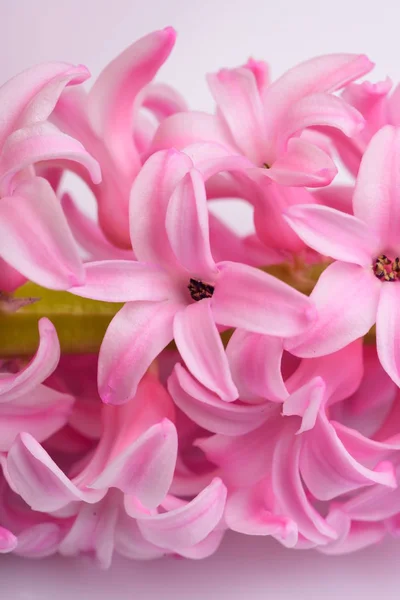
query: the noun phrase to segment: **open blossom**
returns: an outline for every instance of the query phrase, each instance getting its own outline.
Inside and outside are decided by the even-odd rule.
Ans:
[[[399,354],[397,341],[399,304],[398,267],[400,249],[398,240],[400,231],[397,172],[400,162],[400,130],[387,125],[376,134],[363,157],[353,198],[354,217],[323,206],[297,206],[288,210],[287,217],[292,227],[307,244],[322,254],[337,259],[321,276],[312,294],[318,313],[318,319],[305,335],[290,341],[286,347],[299,356],[319,356],[333,352],[365,334],[376,323],[378,354],[383,367],[396,383],[400,385]],[[337,296],[335,302],[330,301],[333,288]]]
[[[85,286],[70,288],[72,293],[96,299],[128,302],[111,323],[105,336],[99,358],[99,388],[103,401],[116,404],[127,401],[134,394],[141,377],[163,348],[174,339],[184,361],[199,380],[228,400],[237,398],[237,390],[231,378],[216,324],[227,327],[240,327],[253,331],[286,337],[295,335],[308,328],[314,317],[313,304],[303,295],[269,275],[245,265],[227,261],[216,264],[210,251],[207,203],[203,176],[188,154],[172,150],[158,152],[146,162],[135,182],[131,198],[131,239],[138,261],[106,261],[85,264],[86,282]],[[211,161],[206,159],[196,165],[210,176],[224,168],[240,168],[240,159],[228,155]]]
[[[364,55],[334,54],[316,58],[305,62],[290,70],[273,83],[269,84],[265,64],[251,60],[245,66],[234,69],[225,69],[208,77],[208,82],[218,107],[218,115],[214,116],[198,112],[191,112],[174,115],[162,123],[154,139],[153,150],[168,147],[182,148],[197,141],[211,141],[222,144],[248,157],[257,180],[264,177],[283,185],[319,187],[330,183],[337,171],[333,161],[325,150],[301,133],[309,127],[334,127],[351,137],[362,129],[364,120],[358,111],[331,93],[368,72],[373,65]]]

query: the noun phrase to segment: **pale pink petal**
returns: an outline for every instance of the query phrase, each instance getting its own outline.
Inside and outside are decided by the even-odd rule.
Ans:
[[[213,318],[210,299],[204,299],[196,303],[190,305],[176,314],[174,322],[174,338],[178,349],[183,360],[191,372],[201,383],[226,401],[232,401],[238,397],[238,392],[234,384],[230,373],[229,366],[222,342]]]
[[[237,150],[233,142],[225,130],[223,123],[216,117],[203,112],[193,111],[176,114],[162,121],[155,135],[152,143],[151,152],[171,148],[182,149],[191,144],[202,142],[212,142],[224,145],[233,151]]]
[[[300,462],[301,473],[307,487],[315,497],[321,500],[330,500],[336,496],[350,492],[364,486],[378,483],[392,488],[396,487],[396,483],[393,468],[390,464],[380,462],[384,449],[380,451],[379,444],[376,451],[376,461],[372,460],[370,455],[375,451],[373,445],[368,446],[368,439],[358,435],[351,439],[352,445],[347,449],[345,444],[340,439],[334,427],[328,420],[325,414],[321,412],[313,431],[305,437]],[[363,465],[363,459],[366,463],[375,462],[370,469]]]
[[[324,546],[318,547],[319,552],[329,555],[333,555],[348,554],[378,543],[383,539],[386,533],[386,528],[384,523],[368,523],[352,522],[350,518],[342,511],[333,509],[327,516],[327,521],[335,530],[338,534],[338,539]]]
[[[362,129],[364,125],[364,119],[360,112],[340,98],[327,93],[316,93],[304,97],[291,107],[286,116],[278,137],[278,153],[280,148],[284,149],[288,140],[294,135],[298,134],[305,128],[314,126],[333,127],[340,130],[348,137],[352,137],[358,134]]]
[[[296,432],[297,435],[314,428],[318,414],[323,404],[326,392],[324,381],[321,377],[317,376],[300,388],[296,390],[287,398],[283,404],[282,411],[282,416],[292,416],[296,415],[301,417],[301,423],[299,428]]]
[[[63,160],[75,162],[87,169],[94,183],[99,183],[101,179],[101,171],[98,163],[85,149],[79,141],[61,132],[53,125],[47,122],[32,125],[16,131],[9,136],[3,148],[0,160],[0,183],[3,196],[12,192],[12,180],[15,174],[36,163],[51,160],[59,161]]]
[[[281,372],[281,365],[283,350],[283,341],[279,338],[249,332],[237,329],[229,340],[226,351],[233,379],[239,391],[240,400],[254,401],[260,398],[265,398],[272,401],[283,401],[288,394]]]
[[[1,199],[0,208],[0,255],[10,264],[28,278],[43,286],[53,289],[67,289],[73,285],[78,285],[84,282],[84,272],[77,246],[72,236],[58,200],[48,182],[41,178],[35,177],[19,185],[14,196]]]
[[[55,523],[49,522],[47,523],[39,523],[23,531],[18,536],[18,544],[15,550],[16,555],[28,558],[44,558],[53,555],[58,549],[65,531]]]
[[[60,347],[56,331],[52,323],[46,318],[41,318],[38,325],[40,338],[38,350],[35,355],[25,368],[15,374],[2,374],[0,378],[0,402],[10,402],[21,396],[30,394],[35,388],[39,384],[49,377],[56,367],[59,361],[60,355]]]
[[[204,540],[216,527],[222,518],[226,500],[227,491],[225,485],[217,478],[193,500],[181,507],[171,511],[153,516],[143,516],[138,523],[140,529],[145,539],[163,548],[180,552],[178,548],[187,548]]]
[[[82,249],[89,254],[91,260],[117,259],[132,260],[135,258],[132,250],[124,250],[114,245],[107,239],[99,226],[94,220],[86,216],[76,205],[69,194],[65,193],[61,200],[62,207],[70,228],[74,237]]]
[[[318,318],[305,334],[286,341],[285,348],[297,356],[310,358],[327,354],[337,351],[358,338],[366,334],[375,322],[382,283],[369,271],[358,265],[340,262],[336,262],[329,266],[321,275],[311,295],[312,300],[316,307]],[[335,302],[331,301],[334,292]]]
[[[143,95],[142,105],[153,113],[160,121],[176,113],[188,110],[187,104],[183,97],[172,87],[163,83],[152,83],[147,86],[143,92],[144,96]]]
[[[269,71],[270,71],[269,66],[266,62],[260,60],[256,60],[251,57],[244,66],[243,64],[243,68],[250,70],[253,74],[255,78],[259,92],[261,95],[270,82],[270,78]]]
[[[369,72],[374,65],[365,55],[347,54],[333,54],[320,56],[303,62],[288,71],[265,89],[264,98],[264,109],[268,117],[269,128],[271,133],[284,126],[284,119],[289,108],[302,98],[311,94],[319,92],[334,92],[354,80]]]
[[[231,177],[235,183],[236,189],[235,197],[236,196],[252,199],[252,195],[257,195],[259,191],[255,184],[245,171],[247,169],[252,169],[254,172],[254,164],[247,158],[239,154],[238,151],[231,149],[225,145],[213,142],[198,142],[185,147],[184,152],[192,159],[194,166],[202,175],[205,180],[225,171],[232,171]]]
[[[275,160],[270,168],[263,171],[262,175],[271,179],[280,185],[295,186],[318,187],[328,185],[333,179],[337,173],[337,169],[333,161],[327,153],[315,145],[304,139],[296,137],[289,140],[286,151]]]
[[[313,303],[305,296],[272,276],[246,265],[226,261],[218,264],[220,272],[211,304],[214,317],[216,322],[221,325],[241,328],[252,332],[283,337],[287,337],[295,335],[310,328],[316,315]]]
[[[177,551],[177,554],[182,557],[198,560],[206,558],[210,556],[215,553],[218,549],[220,545],[225,534],[225,530],[222,528],[213,530],[204,540],[192,546],[185,548],[180,547]]]
[[[309,246],[321,254],[338,260],[361,265],[367,267],[371,265],[376,254],[380,242],[369,229],[363,221],[353,216],[325,206],[311,205],[299,205],[288,208],[284,217],[300,238]]]
[[[89,490],[82,491],[75,486],[54,462],[48,454],[36,440],[29,433],[21,433],[16,439],[8,453],[7,462],[8,475],[13,487],[31,508],[40,512],[51,512],[62,508],[72,501],[84,500],[85,502],[92,503],[96,502],[104,495],[105,491]]]
[[[131,260],[105,260],[84,264],[85,281],[84,285],[71,287],[69,291],[78,296],[109,302],[126,302],[140,300],[159,301],[168,299],[173,293],[173,289],[170,277],[167,272],[154,265],[142,263]]]
[[[165,225],[168,202],[175,188],[184,175],[189,171],[193,164],[190,158],[186,154],[173,150],[159,152],[150,157],[141,170],[132,187],[130,202],[130,231],[133,249],[138,259],[145,262],[152,262],[164,265],[177,267],[177,261],[169,242]]]
[[[181,307],[165,302],[143,302],[127,303],[114,318],[107,329],[100,351],[98,377],[99,392],[104,402],[112,404],[122,404],[134,396],[139,382],[153,361],[161,351],[173,338],[173,321],[175,314]]]
[[[276,443],[272,465],[272,486],[281,514],[285,514],[296,522],[300,533],[309,540],[318,544],[325,544],[331,539],[335,539],[336,534],[333,528],[329,526],[325,519],[316,511],[307,498],[300,475],[300,458],[302,451],[302,437],[294,437],[296,422],[290,422],[282,432]]]
[[[143,506],[150,508],[156,508],[162,501],[170,488],[175,468],[178,446],[177,432],[173,423],[165,418],[162,422],[151,427],[107,465],[101,474],[88,487],[100,490],[104,488],[116,487],[126,494],[133,495],[140,501]]]
[[[400,486],[395,489],[380,485],[375,485],[367,489],[361,491],[342,505],[341,508],[345,513],[349,515],[351,519],[369,522],[380,521],[393,517],[399,513],[400,491]],[[400,473],[397,468],[397,475]]]
[[[265,137],[265,128],[263,108],[257,85],[256,79],[252,71],[243,67],[234,69],[223,69],[216,74],[208,75],[208,83],[221,115],[225,121],[238,148],[258,166],[262,166],[267,157],[264,155]]]
[[[385,370],[398,387],[400,385],[400,350],[398,341],[400,332],[400,288],[396,285],[382,285],[377,314],[376,334],[377,336],[377,349],[380,362]]]
[[[269,411],[269,405],[265,403],[253,406],[225,402],[197,382],[181,365],[177,364],[168,381],[168,388],[177,406],[193,421],[205,429],[212,432],[227,435],[242,435],[259,427],[268,417]]]
[[[145,35],[133,44],[107,65],[98,78],[88,96],[88,114],[95,131],[104,138],[126,172],[132,174],[138,171],[140,167],[139,157],[134,147],[133,142],[131,125],[133,108],[138,95],[145,86],[152,81],[157,72],[168,57],[175,43],[176,32],[170,27]]]
[[[51,113],[63,88],[67,85],[83,82],[90,76],[89,71],[82,65],[75,66],[61,62],[50,62],[37,65],[20,73],[3,85],[0,89],[0,101],[4,117],[0,125],[0,147],[2,147],[6,138],[10,133],[26,124],[46,120]]]
[[[28,395],[20,396],[12,401],[0,405],[0,451],[8,451],[17,435],[22,432],[30,433],[38,442],[44,441],[67,424],[75,399],[71,396],[64,394],[42,385],[38,385],[35,389],[31,390]]]
[[[12,532],[5,528],[0,526],[0,554],[3,554],[11,552],[16,548],[18,542],[16,536]]]
[[[333,185],[314,191],[312,195],[318,204],[332,208],[348,214],[353,214],[353,208],[352,201],[354,190],[354,186],[344,185]]]
[[[400,227],[400,209],[398,199],[398,191],[400,183],[400,130],[390,126],[384,126],[372,139],[362,159],[353,198],[354,213],[356,217],[365,221],[371,231],[375,231],[383,249],[392,249],[397,252]]]
[[[114,542],[116,551],[123,556],[132,559],[149,560],[165,556],[166,552],[162,549],[145,540],[138,526],[137,520],[128,516],[125,511],[120,511],[116,529]]]
[[[165,226],[170,244],[179,263],[193,275],[204,281],[212,280],[219,274],[211,253],[209,233],[207,198],[203,179],[199,171],[193,169],[185,175],[174,191],[168,204]]]

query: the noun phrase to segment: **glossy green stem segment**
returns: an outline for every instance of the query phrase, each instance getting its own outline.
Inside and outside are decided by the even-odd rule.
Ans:
[[[59,337],[62,353],[68,353],[81,354],[98,352],[100,345],[110,321],[123,305],[119,303],[108,303],[81,298],[70,293],[50,290],[43,288],[32,283],[28,283],[17,290],[13,297],[24,298],[28,297],[39,298],[36,302],[22,308],[14,313],[0,313],[0,358],[7,358],[17,356],[31,356],[36,352],[39,340],[38,329],[39,318],[46,317],[55,325]]]

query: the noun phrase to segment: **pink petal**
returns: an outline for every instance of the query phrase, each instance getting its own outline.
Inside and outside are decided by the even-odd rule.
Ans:
[[[296,390],[287,398],[283,404],[282,415],[287,416],[291,416],[296,415],[301,417],[301,424],[296,433],[297,435],[314,428],[318,414],[323,404],[326,393],[326,389],[324,381],[321,377],[317,376],[300,388]]]
[[[337,169],[334,163],[328,154],[315,145],[303,139],[297,137],[289,139],[286,151],[275,160],[270,168],[264,170],[263,175],[282,185],[316,187],[327,185],[331,182],[337,173]]]
[[[283,343],[281,339],[237,329],[229,340],[226,351],[233,379],[239,391],[240,400],[254,401],[261,398],[279,402],[284,400],[288,394],[281,372],[281,363],[283,351]]]
[[[342,53],[320,56],[303,62],[286,72],[266,89],[264,95],[264,109],[269,118],[271,132],[283,127],[288,109],[305,96],[318,92],[333,92],[343,87],[347,84],[370,71],[374,65],[365,55],[347,54]]]
[[[159,152],[150,157],[141,170],[132,187],[130,203],[130,230],[133,249],[138,259],[145,262],[153,262],[162,265],[178,267],[176,258],[170,245],[165,225],[168,202],[175,188],[184,175],[192,168],[192,160],[186,155],[173,149]]]
[[[88,487],[100,490],[104,488],[116,487],[126,494],[134,495],[146,508],[155,508],[162,502],[169,490],[173,477],[176,461],[178,446],[177,433],[175,427],[171,421],[164,419],[161,423],[154,425],[120,453],[115,459],[110,461],[103,471]]]
[[[305,205],[291,206],[284,217],[300,238],[309,246],[321,254],[338,260],[361,265],[367,267],[371,265],[378,246],[378,240],[362,220],[334,209],[325,206]]]
[[[361,131],[364,125],[364,118],[356,109],[348,104],[342,99],[330,94],[320,93],[316,93],[304,97],[291,107],[285,119],[282,129],[279,133],[278,144],[284,149],[288,140],[294,135],[299,134],[304,128],[315,126],[332,127],[341,131],[348,137],[353,137]]]
[[[144,91],[144,96],[142,101],[142,105],[153,113],[160,121],[174,114],[188,110],[187,104],[183,97],[172,87],[163,83],[152,83],[147,85]]]
[[[92,503],[96,502],[104,495],[104,491],[91,490],[81,491],[66,476],[37,441],[29,433],[21,433],[16,439],[8,453],[7,464],[8,475],[12,483],[13,487],[31,508],[40,512],[52,512],[62,508],[72,501],[84,500],[85,502]]]
[[[12,267],[0,257],[0,290],[4,292],[9,293],[14,292],[17,288],[21,286],[26,282],[26,278]]]
[[[338,533],[338,539],[324,546],[318,548],[319,552],[329,555],[347,554],[378,543],[383,539],[386,533],[386,528],[384,523],[366,523],[352,522],[346,514],[340,510],[334,510],[328,514],[327,520]]]
[[[397,252],[400,227],[400,210],[398,200],[400,152],[400,130],[390,126],[385,126],[372,139],[363,157],[360,167],[353,199],[354,212],[355,216],[364,221],[369,227],[371,231],[375,231],[379,238],[382,249],[390,249]]]
[[[171,511],[153,516],[145,516],[137,523],[145,539],[163,548],[178,551],[180,547],[187,548],[202,541],[215,529],[222,517],[225,505],[227,492],[226,488],[220,479],[217,478],[194,499],[183,506]]]
[[[69,291],[78,296],[109,302],[126,302],[140,300],[159,301],[169,299],[173,290],[169,275],[163,270],[154,265],[141,263],[131,260],[105,260],[84,264],[85,280],[84,286],[72,286]]]
[[[226,401],[232,401],[238,397],[238,393],[231,376],[228,362],[219,333],[214,321],[211,309],[211,302],[208,298],[190,305],[176,314],[174,322],[174,338],[179,352],[186,365],[191,372],[201,383]]]
[[[123,250],[113,245],[105,236],[100,228],[93,219],[89,218],[79,209],[72,199],[70,195],[66,193],[62,197],[61,201],[64,213],[74,237],[81,248],[89,254],[91,260],[117,259],[134,260],[134,255],[132,250]]]
[[[216,529],[209,534],[206,538],[197,544],[188,548],[184,548],[180,547],[177,553],[179,556],[196,560],[198,560],[209,557],[217,551],[220,545],[225,534],[224,529]]]
[[[10,264],[28,278],[43,286],[53,289],[67,289],[73,285],[80,285],[84,279],[83,267],[78,250],[60,206],[57,198],[48,182],[41,178],[32,178],[19,185],[14,195],[10,197],[1,199],[0,208],[0,255]]]
[[[195,276],[204,281],[212,280],[217,275],[218,271],[212,256],[210,247],[207,200],[203,178],[197,169],[193,169],[185,175],[174,191],[169,202],[166,217],[166,228],[169,241],[177,259],[182,266]]]
[[[385,370],[398,387],[400,385],[400,351],[398,343],[398,336],[400,332],[400,309],[399,305],[400,297],[400,290],[397,285],[382,285],[377,314],[377,323],[376,327],[377,333],[377,349],[380,362]]]
[[[16,547],[18,542],[17,537],[8,530],[0,526],[0,554],[8,553],[13,551]]]
[[[145,540],[138,526],[137,520],[130,517],[123,511],[120,512],[115,533],[115,550],[120,554],[125,557],[132,559],[146,560],[158,558],[165,556],[165,551]]]
[[[77,140],[61,132],[53,125],[46,122],[33,125],[16,131],[9,136],[3,148],[0,160],[0,182],[2,194],[6,195],[12,192],[11,182],[15,174],[36,163],[51,160],[64,160],[76,162],[86,168],[94,183],[99,183],[101,179],[101,171],[98,163]]]
[[[21,396],[10,402],[0,405],[0,451],[8,451],[17,435],[22,432],[27,432],[40,442],[44,441],[67,424],[75,399],[71,396],[64,394],[42,385],[38,385],[35,389],[30,391],[28,395]]]
[[[107,65],[98,78],[91,90],[88,97],[88,113],[95,131],[105,139],[122,166],[129,173],[137,172],[140,167],[139,157],[133,145],[131,125],[132,119],[132,109],[135,105],[138,95],[145,86],[150,83],[162,65],[168,57],[175,43],[176,32],[170,27],[145,35],[129,47],[115,59]]]
[[[313,507],[308,501],[300,475],[300,458],[302,451],[302,437],[293,438],[295,430],[295,421],[285,428],[275,446],[274,459],[272,463],[272,486],[281,512],[296,522],[300,533],[309,540],[318,544],[325,544],[331,539],[335,539],[335,532]]]
[[[382,453],[378,445],[376,452],[376,457],[372,469],[363,465],[362,460],[367,461],[371,460],[370,454],[374,452],[374,446],[370,443],[368,447],[369,440],[359,435],[351,438],[352,446],[347,450],[346,445],[341,441],[334,428],[329,422],[325,414],[321,412],[314,430],[306,436],[300,460],[301,473],[307,487],[315,497],[321,500],[330,500],[336,496],[350,492],[364,486],[376,483],[393,488],[396,486],[393,468],[388,464],[379,463]]]
[[[17,398],[29,394],[41,383],[51,375],[55,369],[59,361],[60,355],[60,347],[56,331],[52,323],[46,318],[39,319],[39,335],[40,339],[38,349],[35,355],[25,368],[15,374],[0,375],[0,402],[11,402]]]
[[[332,185],[313,192],[313,196],[317,203],[349,214],[353,214],[353,210],[352,201],[354,189],[353,186],[345,185]]]
[[[235,152],[235,146],[223,124],[217,117],[201,112],[193,111],[176,114],[162,121],[153,139],[151,150],[152,153],[164,149],[173,148],[182,149],[191,144],[202,142],[212,142],[223,145]]]
[[[84,82],[90,75],[87,69],[82,65],[76,66],[60,62],[49,62],[27,69],[10,80],[0,88],[0,102],[3,113],[7,117],[2,120],[0,127],[0,147],[2,147],[6,138],[13,131],[29,123],[44,121],[49,117],[63,89],[66,85]]]
[[[25,530],[18,535],[18,544],[15,553],[20,556],[30,558],[42,558],[53,555],[57,551],[64,532],[56,523],[49,522],[47,523],[39,523]]]
[[[316,321],[305,334],[286,341],[285,348],[297,356],[312,358],[316,356],[321,356],[337,351],[358,338],[366,334],[375,322],[377,312],[381,283],[374,275],[358,265],[336,262],[331,265],[322,273],[311,295],[312,300],[316,306],[318,317]],[[332,302],[332,289],[335,294],[335,302]]]
[[[270,275],[248,266],[227,261],[218,264],[220,274],[216,285],[211,305],[213,314],[216,322],[221,325],[242,328],[252,332],[283,337],[290,337],[309,328],[315,317],[314,306],[307,297]]]
[[[173,338],[173,321],[175,314],[180,307],[167,302],[143,302],[127,303],[118,313],[111,322],[104,337],[99,356],[98,382],[100,395],[104,402],[112,404],[122,404],[134,396],[139,382],[153,361],[161,351]]]
[[[229,436],[243,435],[259,427],[268,417],[268,405],[264,404],[253,406],[246,406],[225,402],[198,383],[181,365],[177,364],[168,381],[168,388],[177,406],[193,421],[208,431],[219,433]]]
[[[244,68],[224,69],[215,74],[207,76],[209,85],[221,115],[225,121],[236,144],[244,154],[258,166],[262,166],[266,159],[264,149],[265,141],[265,128],[263,108],[257,85],[256,78],[251,70]]]

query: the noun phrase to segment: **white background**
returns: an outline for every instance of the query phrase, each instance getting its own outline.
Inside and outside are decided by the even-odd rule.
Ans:
[[[188,99],[192,108],[211,110],[213,105],[203,75],[221,67],[241,64],[250,56],[270,62],[273,75],[277,76],[297,62],[315,55],[330,52],[365,52],[378,64],[373,76],[376,80],[390,74],[396,84],[400,79],[400,3],[396,0],[80,0],[0,0],[0,80],[4,81],[27,66],[46,60],[63,60],[87,65],[95,77],[105,64],[134,40],[154,29],[173,24],[179,34],[176,48],[161,73],[161,79],[175,85]],[[354,555],[342,557],[326,557],[313,552],[287,551],[271,540],[230,535],[216,556],[201,562],[168,559],[151,563],[135,563],[117,559],[109,572],[101,572],[84,560],[64,560],[56,557],[42,561],[26,561],[10,556],[0,558],[0,600],[117,600],[134,599],[157,600],[272,599],[315,600],[346,599],[351,597],[398,599],[400,592],[400,541],[390,541]],[[244,215],[238,211],[233,214],[237,225]]]

